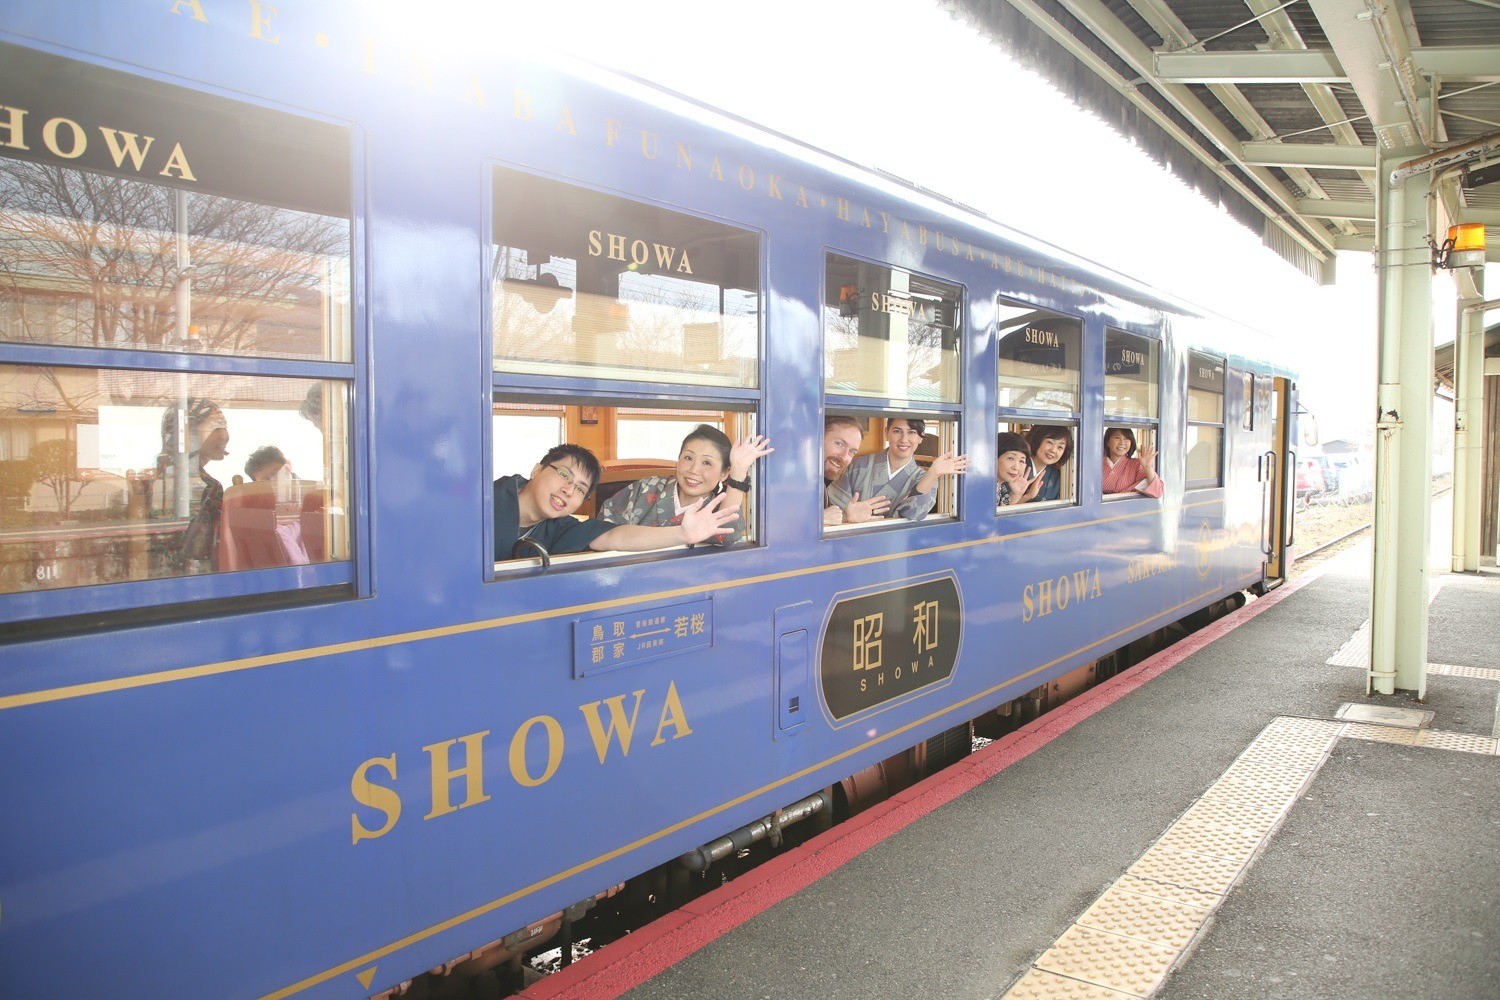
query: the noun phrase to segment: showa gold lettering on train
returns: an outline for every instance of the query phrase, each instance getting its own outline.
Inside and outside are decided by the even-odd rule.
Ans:
[[[601,766],[607,766],[616,743],[620,759],[631,754],[643,705],[658,719],[650,749],[694,734],[674,682],[670,682],[657,707],[644,688],[578,706]],[[490,729],[425,745],[430,809],[421,819],[432,820],[493,800],[485,787],[484,742],[491,733]],[[387,835],[396,825],[404,813],[403,790],[398,789],[398,753],[370,758],[356,766],[349,785],[353,799],[364,811],[351,812],[352,845]],[[523,721],[512,733],[508,757],[510,779],[523,788],[539,787],[554,778],[562,765],[566,736],[560,719],[543,713]],[[461,781],[462,799],[454,803],[455,783]]]
[[[950,574],[880,590],[840,593],[826,618],[821,642],[820,681],[824,702],[830,714],[839,721],[949,679],[956,665],[962,628],[962,606],[957,584]]]
[[[591,230],[588,235],[588,257],[601,257],[627,263],[631,270],[640,270],[654,263],[656,271],[694,274],[687,250],[659,243],[648,243],[644,240],[620,234]]]
[[[1081,605],[1085,602],[1102,596],[1101,578],[1099,568],[1076,569],[1071,575],[1065,574],[1055,578],[1027,584],[1023,589],[1023,606],[1022,619],[1024,623]]]
[[[140,174],[146,172],[190,182],[197,180],[181,143],[173,142],[169,150],[153,136],[146,136],[96,123],[84,123],[62,116],[44,118],[28,109],[0,104],[0,147],[39,155],[44,151],[59,160],[77,161],[86,156],[94,140],[90,134],[97,132],[115,168]]]

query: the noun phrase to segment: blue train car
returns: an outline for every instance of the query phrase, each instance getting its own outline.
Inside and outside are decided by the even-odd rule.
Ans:
[[[495,56],[476,30],[439,55],[358,3],[120,2],[88,6],[12,3],[0,12],[0,780],[0,967],[14,996],[370,996],[481,949],[512,956],[581,906],[728,833],[934,740],[1193,612],[1285,579],[1291,378],[1246,331],[952,203],[638,82],[558,61]],[[685,545],[700,490],[725,479],[741,509],[729,544]],[[694,474],[679,443],[702,424],[741,446]],[[588,515],[652,508],[667,523],[644,534],[591,532]],[[555,445],[589,447],[597,473]]]

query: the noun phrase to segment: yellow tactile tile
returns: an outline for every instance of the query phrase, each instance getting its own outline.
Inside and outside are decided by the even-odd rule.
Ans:
[[[1428,730],[1419,731],[1416,745],[1447,750],[1492,755],[1497,755],[1497,739],[1473,734]]]
[[[1251,780],[1241,780],[1231,776],[1219,780],[1204,797],[1216,801],[1220,799],[1231,799],[1243,809],[1254,809],[1270,812],[1279,812],[1287,808],[1295,799],[1303,783],[1273,786]]]
[[[1122,936],[1079,926],[1075,924],[1034,963],[1037,968],[1141,997],[1146,996],[1158,986],[1179,954],[1177,950]]]
[[[1222,898],[1219,894],[1158,881],[1133,875],[1127,874],[1115,882],[1116,887],[1140,894],[1210,910],[1218,905]]]
[[[1268,798],[1264,801],[1246,801],[1240,797],[1234,787],[1225,785],[1212,789],[1188,810],[1184,817],[1213,822],[1263,834],[1274,828],[1286,810],[1285,802]]]
[[[1177,823],[1158,841],[1159,845],[1171,849],[1205,855],[1244,864],[1265,839],[1264,833],[1211,823],[1185,817]]]
[[[1450,664],[1429,663],[1428,668],[1429,674],[1435,674],[1468,678],[1473,679],[1500,680],[1500,669],[1456,665]]]
[[[1111,886],[1076,922],[1081,926],[1134,938],[1178,950],[1184,948],[1207,920],[1212,911],[1203,908],[1165,900]]]
[[[1219,894],[1225,893],[1243,868],[1242,863],[1169,849],[1158,844],[1150,848],[1128,871],[1129,875]]]
[[[1032,967],[1004,996],[1001,1000],[1128,1000],[1136,995],[1106,988],[1093,983],[1087,983]]]
[[[1248,760],[1242,758],[1229,767],[1220,777],[1220,781],[1252,785],[1269,790],[1291,792],[1300,787],[1315,769],[1302,761],[1292,763],[1280,761]]]

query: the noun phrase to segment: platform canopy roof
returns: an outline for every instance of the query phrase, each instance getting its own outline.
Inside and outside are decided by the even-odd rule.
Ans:
[[[1500,134],[1500,0],[942,0],[1015,59],[1041,73],[1073,100],[1131,138],[1158,162],[1261,236],[1266,245],[1319,281],[1332,281],[1334,251],[1375,249],[1375,197],[1383,172],[1417,157]],[[1500,168],[1486,172],[1481,158],[1468,179],[1444,187],[1447,221],[1484,223],[1492,262],[1500,245]]]

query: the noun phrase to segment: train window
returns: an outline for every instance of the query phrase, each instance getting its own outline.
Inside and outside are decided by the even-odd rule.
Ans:
[[[957,517],[957,467],[965,469],[968,460],[958,461],[958,421],[931,414],[866,413],[851,411],[830,411],[825,421],[824,450],[825,467],[824,522],[826,530],[838,532],[857,525],[894,525]]]
[[[996,512],[1012,512],[1024,504],[1030,509],[1046,506],[1069,506],[1077,503],[1077,471],[1076,448],[1078,424],[1071,422],[1003,421],[999,422],[996,442],[997,460]]]
[[[342,381],[49,366],[0,365],[0,412],[8,413],[0,432],[0,593],[152,580],[232,570],[269,568],[350,560],[347,389]]]
[[[592,551],[592,542],[614,525],[666,527],[682,524],[684,507],[728,493],[718,505],[739,504],[740,516],[722,542],[726,546],[756,541],[755,504],[730,482],[748,482],[753,496],[757,455],[745,442],[754,435],[754,415],[747,409],[705,404],[641,407],[598,403],[566,404],[508,398],[497,392],[492,413],[492,433],[497,489],[509,483],[519,513],[521,493],[544,465],[544,457],[560,444],[585,449],[598,464],[598,474],[576,493],[567,481],[554,484],[563,504],[577,500],[574,508],[534,535],[547,548],[551,561]],[[536,552],[522,543],[525,532],[501,532],[497,518],[496,562],[532,566]],[[659,546],[643,545],[639,549],[679,547],[677,542],[663,541]]]
[[[999,344],[998,355],[997,512],[1007,512],[1026,505],[1067,505],[1077,503],[1075,443],[1081,420],[1080,404],[1082,325],[1080,320],[1002,299],[997,304]]]
[[[344,130],[244,106],[234,106],[234,140],[224,134],[225,102],[139,81],[121,84],[122,75],[7,46],[0,55],[11,127],[0,136],[0,256],[0,341],[50,346],[338,361],[350,360],[349,139]],[[127,107],[134,132],[119,131],[43,111],[63,104],[89,108],[106,124]]]
[[[1254,383],[1254,377],[1250,372],[1241,373],[1242,386],[1241,405],[1241,429],[1247,431],[1253,431],[1255,425],[1254,420],[1255,406]]]
[[[1152,339],[1107,328],[1104,357],[1105,391],[1104,395],[1103,492],[1107,500],[1142,495],[1160,497],[1164,486],[1158,474],[1157,445],[1159,366],[1159,344]]]
[[[1188,489],[1222,486],[1222,471],[1225,415],[1225,369],[1223,360],[1191,350],[1188,354],[1188,383],[1185,485]]]
[[[754,388],[759,381],[759,238],[756,234],[673,211],[498,166],[493,173],[492,317],[494,370],[500,372],[667,382],[705,387]]]
[[[1107,329],[1105,355],[1105,417],[1154,420],[1158,417],[1158,343],[1152,339]]]
[[[960,402],[959,335],[962,328],[962,288],[896,268],[830,253],[826,255],[824,326],[825,351],[824,368],[826,391],[831,395],[952,403]]]
[[[0,133],[0,596],[0,620],[127,610],[144,604],[231,597],[303,587],[353,587],[350,400],[356,379],[352,308],[352,144],[348,129],[0,43],[0,85],[11,113]],[[230,570],[280,570],[230,582],[215,582]],[[167,580],[177,582],[147,589],[105,586]]]

